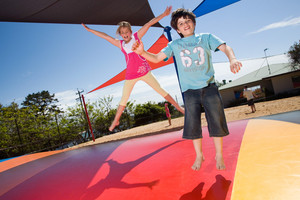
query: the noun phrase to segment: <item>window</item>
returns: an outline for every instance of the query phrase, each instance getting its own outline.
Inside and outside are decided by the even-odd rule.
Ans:
[[[295,88],[299,88],[300,86],[300,76],[293,76],[292,79],[293,87]]]

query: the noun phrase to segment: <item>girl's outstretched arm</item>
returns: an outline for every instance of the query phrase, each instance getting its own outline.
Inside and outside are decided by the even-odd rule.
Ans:
[[[106,40],[115,46],[118,46],[116,47],[121,48],[119,40],[116,39],[110,36],[105,33],[91,29],[84,24],[82,22],[82,26],[88,31]]]
[[[165,13],[163,13],[157,17],[154,18],[145,24],[142,28],[138,30],[138,37],[141,39],[146,33],[150,27],[159,21],[166,16],[167,16],[171,13],[172,7],[170,6],[168,6],[164,12]]]

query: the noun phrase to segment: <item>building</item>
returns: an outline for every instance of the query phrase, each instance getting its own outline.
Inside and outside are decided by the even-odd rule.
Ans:
[[[287,94],[291,95],[300,94],[300,69],[293,70],[289,63],[283,63],[279,64],[274,64],[267,66],[265,66],[242,77],[224,85],[219,88],[223,101],[224,107],[228,107],[237,105],[241,104],[246,101],[241,95],[243,90],[246,85],[252,90],[256,90],[260,93],[260,99],[269,99],[275,96]]]

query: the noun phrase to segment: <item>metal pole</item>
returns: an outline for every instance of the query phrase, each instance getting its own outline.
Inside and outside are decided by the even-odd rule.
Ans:
[[[89,118],[86,106],[84,96],[83,95],[81,96],[83,101],[85,112],[88,122],[88,123],[91,133],[93,141],[95,142],[95,140],[92,128]]]
[[[175,56],[173,56],[173,59],[176,72],[179,84],[180,89],[182,96],[183,101],[184,103],[184,98],[181,87],[179,78],[178,73],[177,62],[176,64]],[[170,34],[171,28],[172,27],[166,26],[164,29],[164,30],[167,34],[167,35],[169,42],[172,41],[171,32]]]
[[[268,49],[267,47],[265,50],[264,48],[265,58],[267,63],[269,74],[270,76],[271,73],[269,65],[267,58],[266,52]]]
[[[84,108],[84,106],[82,102],[81,92],[82,93],[85,91],[83,90],[79,91],[77,88],[78,93],[75,94],[78,94],[79,98],[75,99],[77,100],[79,99],[81,104],[81,108],[84,115],[84,118],[86,123],[84,124],[85,126],[86,132],[84,138],[85,139],[91,136],[91,134],[89,130],[88,119],[87,121],[86,114]]]

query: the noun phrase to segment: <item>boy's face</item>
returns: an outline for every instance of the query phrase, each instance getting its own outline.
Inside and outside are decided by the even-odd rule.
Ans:
[[[187,18],[186,19],[182,17],[180,17],[177,22],[177,32],[182,34],[184,37],[188,37],[193,35],[194,34],[195,26],[194,22],[191,19]]]
[[[131,39],[132,32],[131,31],[128,27],[121,27],[120,30],[120,34],[123,39],[125,42],[126,43],[130,41]]]

